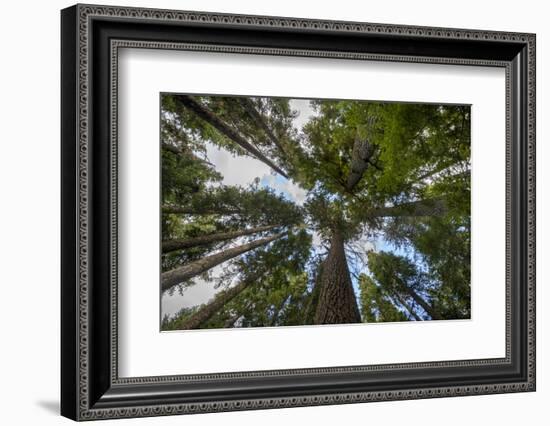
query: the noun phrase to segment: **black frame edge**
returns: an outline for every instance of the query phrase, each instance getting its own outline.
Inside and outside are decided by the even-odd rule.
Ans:
[[[78,5],[61,10],[61,152],[61,273],[61,398],[60,411],[62,415],[74,420],[78,418],[78,394],[77,371],[78,363],[77,326],[78,322],[77,313],[77,248],[76,244],[77,224],[77,134],[77,58],[78,44],[77,25]]]

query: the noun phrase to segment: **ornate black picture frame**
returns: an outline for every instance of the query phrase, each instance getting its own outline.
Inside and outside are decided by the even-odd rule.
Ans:
[[[61,301],[62,339],[61,414],[75,420],[84,420],[255,409],[529,391],[535,391],[535,35],[530,34],[237,15],[86,5],[76,5],[61,12],[62,88],[62,186],[62,268]],[[324,368],[152,377],[119,378],[117,363],[117,144],[117,52],[120,47],[191,50],[350,59],[502,67],[506,72],[506,193],[506,354],[505,358],[421,363],[354,366],[328,366]]]

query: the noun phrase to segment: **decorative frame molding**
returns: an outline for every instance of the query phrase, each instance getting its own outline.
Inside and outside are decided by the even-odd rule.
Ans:
[[[62,407],[62,414],[76,420],[175,414],[454,396],[535,390],[535,36],[531,34],[253,16],[83,5],[77,5],[62,11]],[[503,67],[506,71],[506,197],[506,358],[440,362],[176,376],[118,378],[117,367],[117,91],[118,49],[123,47],[231,52],[243,54],[290,55],[362,60],[435,63]],[[211,27],[225,32],[237,43],[218,44],[204,31]],[[313,33],[331,42],[327,47],[308,45],[299,36]],[[424,372],[432,385],[417,386],[410,380],[410,372]],[[242,389],[232,394],[223,390],[224,385],[236,379],[243,382]],[[253,45],[249,37],[250,32],[265,36],[264,45]],[[349,382],[338,389],[330,383],[336,376]],[[304,379],[315,383],[305,390],[298,389]],[[269,397],[255,397],[260,387]],[[357,48],[357,41],[368,42],[362,50]],[[452,384],[459,380],[472,382],[465,385]],[[382,383],[380,373],[390,377]],[[177,37],[173,28],[182,30]]]

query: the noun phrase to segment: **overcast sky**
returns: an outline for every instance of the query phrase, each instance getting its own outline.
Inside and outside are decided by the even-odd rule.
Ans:
[[[299,205],[303,205],[307,192],[289,180],[272,172],[271,168],[259,160],[246,156],[239,156],[233,155],[224,149],[207,142],[206,147],[206,153],[209,161],[214,165],[216,170],[223,176],[222,184],[229,186],[239,186],[246,187],[254,182],[258,177],[261,186],[272,188],[289,200]],[[215,280],[205,281],[201,279],[195,279],[196,284],[185,288],[182,294],[176,290],[173,295],[163,294],[161,304],[162,316],[167,315],[171,316],[177,313],[181,308],[194,306],[205,303],[213,297],[219,289],[214,288]],[[296,99],[290,101],[291,108],[299,112],[293,123],[298,132],[314,113],[307,100]],[[218,277],[226,265],[222,264],[210,271],[213,278]],[[316,250],[320,244],[320,239],[318,235],[313,235],[313,242]],[[234,241],[231,245],[238,245],[242,241]]]

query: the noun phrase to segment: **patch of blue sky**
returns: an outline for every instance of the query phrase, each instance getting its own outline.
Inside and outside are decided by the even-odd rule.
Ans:
[[[391,253],[395,255],[405,257],[413,262],[419,270],[424,270],[426,266],[422,259],[417,254],[413,247],[400,246],[386,239],[381,235],[380,235],[373,238],[371,242],[373,246],[373,250],[376,252],[382,252],[382,251]],[[370,272],[366,263],[352,262],[351,263],[348,258],[348,265],[350,269],[352,280],[353,289],[357,299],[359,301],[360,297],[359,282],[357,277],[362,273],[370,275]]]
[[[307,196],[307,192],[290,180],[283,177],[284,176],[269,174],[264,174],[259,181],[260,186],[273,189],[275,192],[280,194],[288,200],[302,206]]]

